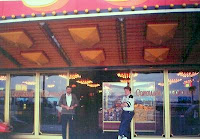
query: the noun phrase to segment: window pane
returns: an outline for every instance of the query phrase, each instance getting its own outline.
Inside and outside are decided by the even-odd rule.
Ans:
[[[169,78],[170,94],[171,114],[171,122],[172,134],[177,135],[198,135],[200,132],[200,121],[199,112],[200,106],[199,101],[200,97],[199,90],[199,76],[198,72],[190,72],[186,71],[188,72],[173,72],[169,73]]]
[[[6,76],[2,75],[0,75],[0,121],[4,121],[4,107],[5,93],[6,80]]]
[[[127,83],[117,82],[104,82],[103,85],[103,94],[104,116],[104,121],[115,121],[119,123],[121,119],[122,110],[120,106],[122,99],[124,95],[124,87],[127,86]],[[118,130],[118,128],[115,129]]]
[[[34,114],[34,102],[35,84],[35,75],[12,75],[11,78],[11,112],[10,110],[11,116],[11,124],[13,127],[14,132],[23,133],[31,133],[33,132]]]
[[[94,70],[90,71],[72,71],[71,70],[70,75],[75,75],[73,74],[77,73],[82,77],[76,79],[70,78],[70,85],[73,87],[72,92],[76,95],[79,100],[80,105],[76,110],[75,125],[74,129],[76,132],[76,137],[81,139],[84,138],[92,138],[96,139],[97,138],[101,135],[100,131],[111,131],[111,133],[107,134],[103,134],[101,138],[116,138],[119,127],[120,122],[119,120],[121,116],[117,111],[119,109],[115,106],[117,105],[116,101],[119,97],[123,96],[119,93],[125,94],[124,93],[123,87],[127,86],[127,83],[122,83],[120,82],[121,78],[117,76],[118,71],[119,72],[124,72],[126,71],[106,70]],[[106,94],[104,88],[107,85],[114,88],[114,90],[110,91],[110,92],[107,96],[103,95]],[[118,89],[118,88],[114,86],[119,84],[123,84],[122,89],[122,91]],[[89,83],[87,85],[86,81],[89,82],[90,79],[93,83]],[[103,98],[103,107],[102,104],[102,96]],[[128,74],[131,71],[127,71]],[[83,134],[87,136],[83,137]]]
[[[163,133],[163,120],[164,122],[163,114],[164,116],[163,109],[163,94],[164,96],[163,90],[164,92],[163,83],[163,73],[159,72],[141,72],[137,73],[133,73],[133,82],[132,84],[135,101],[135,114],[134,118],[135,122],[135,126],[136,134],[141,135],[160,135],[160,137]]]
[[[61,134],[60,113],[60,108],[58,105],[59,100],[61,95],[64,93],[65,93],[66,88],[67,80],[64,76],[64,78],[58,75],[46,74],[44,74],[40,76],[40,86],[41,104],[41,132],[44,133],[57,134]]]

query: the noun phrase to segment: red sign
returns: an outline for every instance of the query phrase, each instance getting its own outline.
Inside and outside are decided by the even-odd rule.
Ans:
[[[102,10],[110,8],[117,9],[120,7],[126,8],[130,8],[132,6],[138,7],[142,7],[145,5],[149,7],[157,5],[161,6],[165,9],[166,8],[162,6],[167,6],[169,7],[170,4],[176,5],[180,5],[184,4],[189,5],[200,2],[200,0],[0,0],[0,16],[12,16],[10,15],[20,16],[21,14],[30,15],[33,13],[37,14],[41,14],[41,12],[51,13],[52,11],[56,11],[57,13],[61,13],[64,11],[72,12],[75,10],[81,11],[85,11],[85,9],[86,9],[90,10],[88,11],[95,10],[98,8]]]

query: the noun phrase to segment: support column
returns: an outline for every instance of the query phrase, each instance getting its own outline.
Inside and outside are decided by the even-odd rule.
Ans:
[[[131,139],[134,139],[135,131],[135,117],[134,119],[135,115],[131,121],[131,126],[130,124],[131,128]],[[131,77],[130,75],[130,82],[129,87],[131,87],[131,93],[134,97],[134,94],[133,89],[134,91],[133,85],[134,81],[133,83],[134,78],[133,80],[134,75],[133,77],[133,72],[131,69],[130,73]]]
[[[4,113],[4,120],[6,123],[10,123],[10,74],[6,74],[6,83],[5,98]]]
[[[67,129],[66,134],[67,135],[66,139],[69,139],[69,123],[68,121],[67,126],[66,131]],[[66,86],[69,86],[69,71],[68,69],[67,73]]]
[[[37,72],[36,74],[35,83],[36,81],[35,88],[35,95],[34,93],[35,98],[33,99],[35,99],[34,103],[35,101],[34,108],[34,132],[36,136],[39,135],[40,129],[40,122],[39,124],[40,119],[39,121],[40,115],[39,116],[40,108],[39,110],[40,106],[40,100],[39,102],[40,98],[40,90],[39,92],[40,84],[40,73]]]
[[[165,116],[165,120],[164,118],[165,122],[165,127],[164,125],[165,129],[164,127],[165,131],[164,129],[165,133],[164,131],[165,137],[166,139],[170,139],[171,129],[171,121],[170,106],[170,95],[169,90],[168,75],[168,70],[164,70],[164,102]]]

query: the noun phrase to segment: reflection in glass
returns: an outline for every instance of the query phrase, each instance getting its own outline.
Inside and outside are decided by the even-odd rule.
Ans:
[[[122,99],[124,95],[124,87],[127,86],[127,83],[115,82],[104,82],[103,85],[103,99],[104,105],[103,109],[104,115],[103,114],[104,121],[119,121],[121,120],[121,116],[122,110],[120,106],[121,104]]]
[[[170,95],[171,115],[171,131],[173,135],[198,135],[200,132],[200,121],[199,112],[200,107],[199,100],[200,96],[199,91],[199,79],[198,72],[190,72],[186,71],[188,72],[173,72],[169,73],[169,79],[182,79],[181,81],[176,83],[170,84]]]
[[[76,122],[75,130],[77,131],[76,134],[77,138],[83,138],[82,135],[85,134],[89,134],[91,137],[96,138],[92,136],[95,134],[96,135],[100,131],[107,131],[105,130],[117,131],[119,128],[119,122],[120,114],[116,113],[115,100],[117,96],[121,97],[122,96],[118,91],[119,88],[115,88],[111,93],[107,95],[107,99],[106,99],[106,97],[101,98],[104,94],[104,87],[106,83],[111,84],[116,82],[121,84],[120,80],[121,78],[117,76],[118,71],[119,72],[124,72],[126,71],[104,70],[94,70],[92,71],[71,71],[71,73],[78,73],[81,77],[84,81],[84,79],[90,80],[94,83],[86,84],[81,84],[81,82],[76,81],[81,79],[79,78],[75,79],[70,79],[70,84],[73,88],[72,94],[73,93],[74,93],[80,101],[80,105],[77,109],[76,117],[75,124]],[[122,83],[123,85],[121,93],[124,94],[123,87],[127,86],[127,83]],[[109,115],[107,115],[105,111],[109,111]],[[103,104],[102,102],[102,98],[107,100],[103,100]]]
[[[0,75],[0,121],[4,121],[4,107],[5,93],[6,80],[6,76],[2,75]]]
[[[35,85],[31,84],[27,84],[23,82],[34,82],[35,80],[35,75],[12,75],[11,78],[11,102],[10,100],[11,106],[11,111],[10,109],[11,117],[11,124],[13,127],[14,132],[23,133],[31,133],[33,132],[34,114],[34,101]]]
[[[141,72],[136,76],[134,77],[133,78],[132,86],[135,100],[135,117],[134,115],[135,121],[135,125],[136,133],[139,135],[162,135],[164,131],[163,130],[163,119],[164,121],[163,114],[163,93],[164,89],[163,86],[158,85],[161,81],[163,84],[163,73]]]
[[[66,89],[67,79],[62,77],[63,76],[48,74],[44,74],[40,76],[40,90],[41,102],[40,100],[41,108],[41,115],[40,119],[41,123],[41,132],[44,133],[57,134],[61,134],[62,128],[60,122],[61,122],[60,115],[61,109],[58,105],[59,100],[62,94],[64,94]]]

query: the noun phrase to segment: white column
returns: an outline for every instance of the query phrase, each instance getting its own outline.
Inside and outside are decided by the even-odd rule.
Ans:
[[[6,74],[6,83],[5,98],[4,113],[4,120],[6,123],[10,123],[10,74]]]
[[[171,127],[171,122],[170,118],[171,120],[170,107],[170,96],[169,91],[168,76],[168,70],[164,70],[164,102],[165,116],[165,120],[164,118],[165,123],[164,130],[165,138],[167,139],[171,138],[170,137],[171,132],[170,134]]]
[[[67,135],[66,139],[69,139],[69,122],[67,123],[66,134]],[[69,71],[68,69],[67,73],[66,86],[69,86]]]
[[[39,135],[40,129],[40,125],[39,121],[40,123],[39,117],[40,119],[39,111],[40,113],[40,100],[39,102],[40,98],[40,90],[39,92],[40,88],[40,73],[37,72],[36,74],[35,81],[36,82],[35,87],[35,91],[34,98],[35,96],[34,101],[35,99],[34,103],[35,101],[34,108],[34,132],[36,136]]]
[[[135,120],[134,116],[133,119],[131,121],[131,126],[130,124],[131,128],[131,139],[134,139],[135,131],[135,122],[134,118]],[[132,81],[134,80],[133,77],[133,72],[131,69],[130,73],[131,77],[130,75],[130,82],[129,86],[131,87],[131,94],[134,95],[133,89],[134,91],[133,84],[134,82]]]

